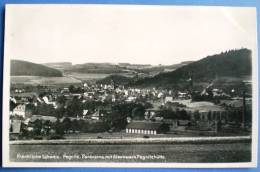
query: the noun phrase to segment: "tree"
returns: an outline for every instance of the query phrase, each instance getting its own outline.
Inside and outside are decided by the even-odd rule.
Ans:
[[[179,112],[180,116],[179,114],[179,119],[186,120],[190,120],[190,116],[187,114],[186,110],[183,109]]]
[[[63,127],[65,132],[69,132],[67,131],[70,130],[72,125],[72,123],[70,119],[71,118],[65,118],[62,123]]]
[[[164,133],[169,131],[170,129],[169,125],[165,123],[163,123],[160,128],[160,130]]]
[[[56,119],[57,118],[61,118],[65,116],[66,116],[67,112],[67,110],[63,107],[61,107],[55,110],[56,113],[55,114]]]
[[[30,133],[27,129],[27,125],[22,122],[21,125],[21,136],[24,137],[28,138],[30,134]]]
[[[42,127],[43,129],[42,121],[38,119],[37,118],[34,122],[34,134],[39,135],[41,135]]]
[[[77,120],[72,120],[71,123],[71,129],[73,132],[78,131],[80,131],[79,121]]]
[[[140,105],[136,107],[132,110],[132,115],[133,119],[138,120],[143,120],[144,118],[145,108],[141,105]]]
[[[211,121],[212,121],[212,112],[210,110],[208,113],[208,120]]]
[[[81,93],[84,91],[80,88],[82,87],[76,87],[72,85],[70,85],[69,88],[70,93]]]
[[[56,133],[56,134],[61,135],[65,134],[64,133],[64,128],[62,124],[58,118],[54,126]]]
[[[76,130],[79,131],[83,131],[83,127],[86,126],[86,122],[83,120],[81,119],[77,121],[77,125],[75,127]]]
[[[105,118],[106,123],[110,126],[110,128],[117,130],[120,130],[125,128],[127,124],[127,119],[126,121],[127,116],[130,116],[133,109],[136,105],[137,104],[131,103],[120,103],[122,104],[117,104],[112,106],[112,112],[107,114]]]
[[[73,101],[70,101],[68,106],[67,109],[67,115],[71,117],[73,117],[82,116],[83,110],[82,102],[77,98],[75,97],[71,100]]]
[[[73,85],[70,85],[69,88],[70,93],[73,93],[75,88]]]
[[[87,101],[82,105],[83,109],[87,109],[92,112],[94,112],[94,111],[96,108],[100,103],[101,102],[97,102],[90,100],[88,101]]]
[[[153,106],[150,102],[145,102],[144,105],[145,110],[146,109],[154,107]]]
[[[166,119],[177,119],[177,113],[170,109],[163,109],[160,113],[163,118]]]
[[[10,101],[10,111],[14,111],[13,110],[16,106],[16,104],[12,101]]]
[[[61,97],[60,95],[57,99],[57,102],[63,106],[64,106],[66,102],[66,98],[63,94]]]
[[[193,115],[194,115],[194,119],[197,121],[200,120],[200,115],[199,111],[195,111]]]
[[[47,136],[48,135],[50,130],[51,130],[52,126],[52,124],[50,120],[47,120],[43,122],[43,127],[45,128],[46,132]]]
[[[40,104],[40,106],[39,104],[35,110],[35,112],[37,115],[48,116],[56,116],[56,113],[54,108],[53,105],[49,104]]]

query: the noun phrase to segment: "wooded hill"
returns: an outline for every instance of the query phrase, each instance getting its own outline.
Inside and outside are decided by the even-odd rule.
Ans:
[[[142,79],[137,81],[130,85],[133,86],[146,87],[164,87],[164,88],[168,87],[177,86],[177,85],[181,86],[186,83],[189,78],[193,78],[193,82],[207,82],[217,77],[239,77],[251,75],[252,69],[252,55],[251,50],[243,48],[238,50],[231,50],[214,55],[208,56],[198,61],[189,64],[179,68],[172,72],[164,73],[159,74],[153,77]]]
[[[51,68],[43,65],[29,62],[20,60],[11,60],[11,76],[37,76],[54,77],[60,77],[62,76],[62,72],[56,69]]]

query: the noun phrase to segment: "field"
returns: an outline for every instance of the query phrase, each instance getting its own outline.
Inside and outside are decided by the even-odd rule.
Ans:
[[[73,72],[71,73],[66,73],[65,75],[69,77],[77,79],[83,81],[94,80],[98,79],[102,79],[112,74],[95,73],[79,73]]]
[[[172,102],[179,103],[186,106],[186,109],[188,109],[192,111],[196,111],[197,110],[201,112],[216,111],[225,111],[225,109],[220,106],[214,104],[214,103],[206,101],[192,102],[192,100],[191,99],[187,100],[175,100]]]
[[[85,81],[93,81],[97,80],[102,79],[112,74],[93,73],[77,73],[73,72],[75,73],[68,73],[66,74],[62,77],[51,77],[33,76],[11,76],[11,83],[14,84],[36,85],[53,85],[72,84],[76,84],[81,83]],[[118,73],[119,75],[130,76],[132,76],[130,74],[126,73],[124,74]]]
[[[69,162],[107,162],[251,162],[251,143],[227,143],[225,144],[150,144],[114,145],[10,145],[10,160],[17,162]],[[158,158],[150,158],[155,156]]]
[[[129,72],[123,73],[109,73],[111,74],[103,73],[83,73],[72,72],[68,73],[65,73],[65,75],[70,77],[73,78],[83,81],[97,80],[102,79],[111,75],[121,75],[127,77],[133,77],[134,75],[134,74]]]
[[[22,84],[39,85],[49,85],[66,84],[72,84],[81,83],[81,81],[77,79],[68,76],[60,77],[51,77],[33,76],[11,76],[11,83],[14,84]]]

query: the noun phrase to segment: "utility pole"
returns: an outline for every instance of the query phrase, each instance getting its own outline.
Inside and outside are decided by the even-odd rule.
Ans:
[[[244,88],[243,93],[243,110],[242,119],[241,128],[245,128],[245,123],[246,109],[246,96],[245,98],[246,92]]]

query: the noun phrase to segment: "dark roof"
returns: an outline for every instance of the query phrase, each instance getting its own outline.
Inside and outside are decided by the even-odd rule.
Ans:
[[[126,126],[126,128],[139,129],[154,130],[155,130],[159,129],[162,124],[161,122],[155,122],[139,121],[134,121],[130,123]]]
[[[152,107],[154,108],[149,108],[145,110],[148,111],[152,111],[157,112],[158,111],[162,111],[162,110],[156,107]]]
[[[78,118],[74,117],[62,117],[60,120],[60,122],[62,122],[67,118],[71,120],[69,121],[80,120]]]

